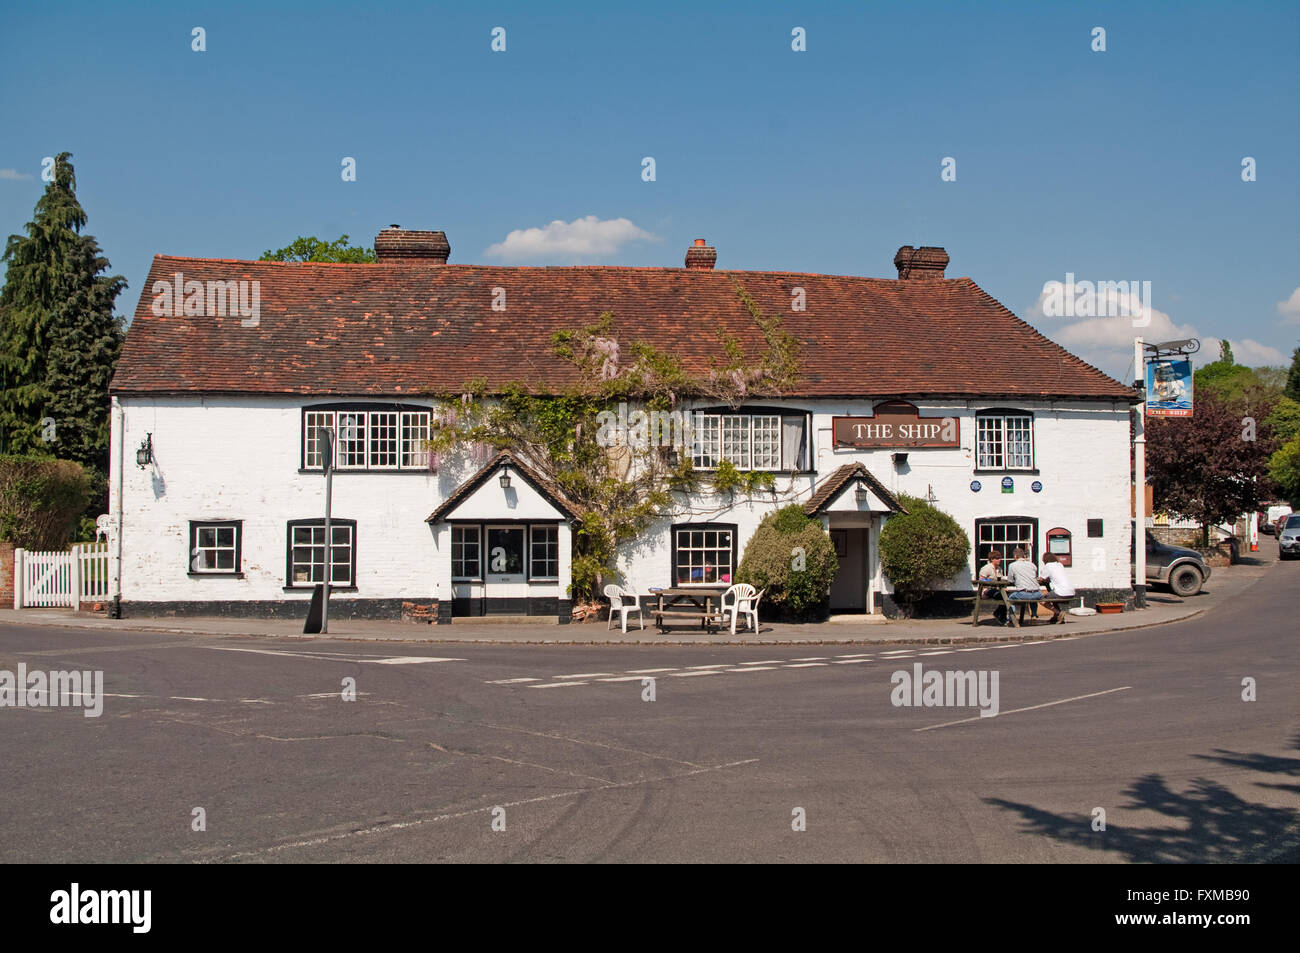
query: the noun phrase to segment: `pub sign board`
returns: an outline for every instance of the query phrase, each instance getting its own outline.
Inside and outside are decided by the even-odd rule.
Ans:
[[[832,417],[833,442],[835,447],[858,448],[943,448],[956,449],[960,447],[960,425],[957,417],[922,417],[915,406],[905,401],[889,401],[877,405],[871,417]]]

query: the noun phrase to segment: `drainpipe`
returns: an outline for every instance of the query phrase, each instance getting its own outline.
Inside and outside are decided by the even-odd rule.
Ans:
[[[117,491],[116,495],[114,532],[116,553],[114,579],[114,593],[111,617],[115,619],[121,619],[122,538],[124,469],[123,470],[125,433],[124,422],[124,409],[117,397],[112,397],[113,427],[116,432]]]

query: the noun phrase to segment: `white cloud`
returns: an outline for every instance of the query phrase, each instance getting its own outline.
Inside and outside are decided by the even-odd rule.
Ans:
[[[1133,348],[1134,338],[1140,336],[1148,343],[1200,337],[1202,346],[1193,361],[1196,367],[1219,359],[1219,338],[1201,336],[1194,326],[1178,324],[1169,314],[1152,307],[1143,315],[1143,302],[1135,295],[1110,297],[1110,302],[1096,297],[1094,310],[1105,310],[1115,315],[1121,302],[1132,316],[1065,318],[1050,316],[1049,294],[1054,290],[1050,281],[1024,317],[1043,333],[1084,360],[1125,383],[1132,382]],[[1236,363],[1254,367],[1268,365],[1286,365],[1290,360],[1277,349],[1251,339],[1229,339]]]
[[[15,169],[10,168],[0,169],[0,180],[29,180],[34,178],[34,175],[20,173]]]
[[[1283,317],[1283,323],[1300,323],[1300,287],[1297,287],[1292,293],[1288,300],[1277,303],[1277,310]]]
[[[509,263],[538,262],[576,263],[616,255],[625,244],[634,241],[655,241],[655,236],[639,228],[626,218],[601,220],[592,214],[569,223],[557,220],[541,228],[516,229],[510,232],[504,241],[490,246],[484,255]]]

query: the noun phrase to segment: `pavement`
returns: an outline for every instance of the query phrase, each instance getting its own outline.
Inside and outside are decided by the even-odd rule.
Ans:
[[[102,711],[89,718],[77,707],[0,707],[0,862],[272,863],[277,862],[488,862],[1273,863],[1300,860],[1300,649],[1294,609],[1298,565],[1272,562],[1241,573],[1215,573],[1216,589],[1178,623],[1081,638],[1083,625],[1063,626],[1068,637],[994,642],[958,646],[648,645],[387,644],[339,639],[289,640],[0,623],[0,671],[102,672]],[[895,683],[923,665],[925,672],[989,677],[996,715],[972,698],[899,695]]]
[[[559,625],[553,622],[459,619],[450,625],[371,620],[330,619],[328,636],[303,635],[302,620],[170,616],[113,620],[98,614],[76,613],[69,609],[0,609],[0,624],[12,624],[223,637],[272,637],[297,640],[328,639],[387,642],[594,645],[715,645],[884,644],[950,644],[989,641],[1032,641],[1129,630],[1192,619],[1252,585],[1277,562],[1276,543],[1265,536],[1257,553],[1247,553],[1237,566],[1215,568],[1201,594],[1185,599],[1159,588],[1148,591],[1148,608],[1113,615],[1067,616],[1065,624],[1051,625],[1042,622],[1015,629],[1000,625],[989,615],[973,628],[968,617],[943,619],[849,621],[853,616],[825,623],[795,624],[761,622],[758,633],[721,631],[716,634],[681,626],[659,634],[648,615],[645,629],[637,629],[634,616],[627,633],[607,629],[607,621]]]

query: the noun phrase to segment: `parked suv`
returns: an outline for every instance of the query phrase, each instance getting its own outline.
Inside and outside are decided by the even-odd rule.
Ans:
[[[1293,514],[1278,522],[1279,559],[1287,559],[1300,555],[1300,515]]]
[[[1198,594],[1204,581],[1210,577],[1211,569],[1199,553],[1191,549],[1160,543],[1148,529],[1146,535],[1146,570],[1147,584],[1156,583],[1167,584],[1178,596],[1187,597]]]

